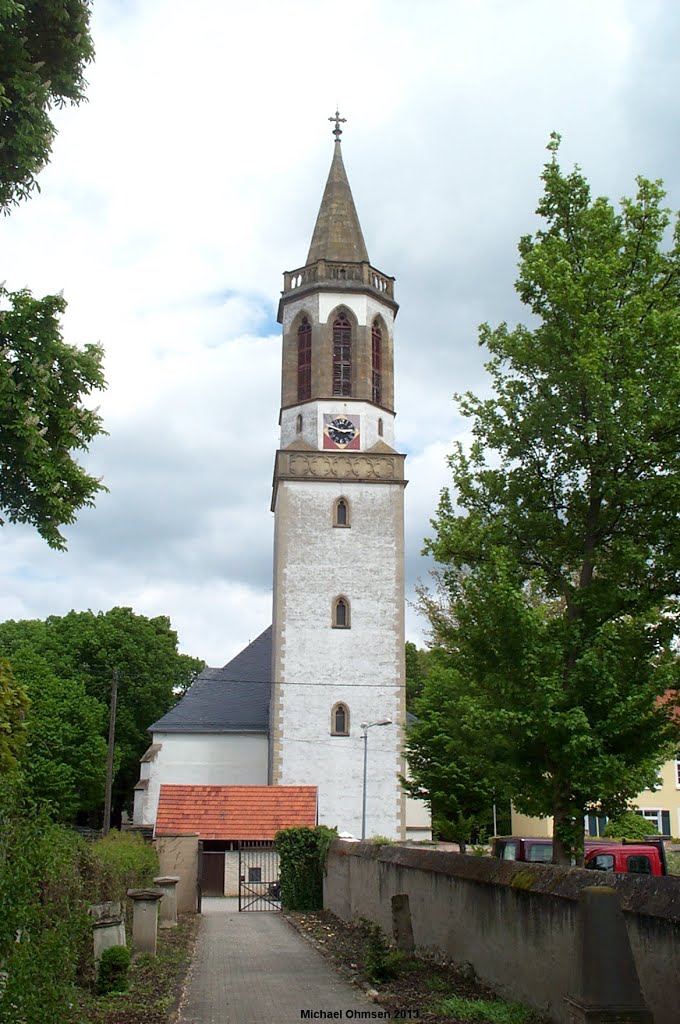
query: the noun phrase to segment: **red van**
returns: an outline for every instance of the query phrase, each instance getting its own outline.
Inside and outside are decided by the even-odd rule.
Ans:
[[[586,840],[584,866],[588,869],[659,876],[667,874],[667,865],[663,840],[654,838],[641,843],[637,842],[607,843],[597,839]],[[519,837],[498,837],[494,842],[493,855],[505,860],[539,863],[552,863],[552,840],[547,838]]]

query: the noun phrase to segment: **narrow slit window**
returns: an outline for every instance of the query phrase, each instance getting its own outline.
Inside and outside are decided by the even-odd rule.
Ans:
[[[303,418],[301,414],[298,414],[296,418],[296,433],[299,434],[302,432],[303,422]]]
[[[384,430],[383,423],[383,419],[379,417],[378,422],[378,434],[381,438],[383,435]]]
[[[333,616],[333,626],[336,628],[349,628],[350,624],[350,611],[348,602],[343,596],[335,600]]]
[[[338,317],[333,324],[333,372],[332,389],[333,395],[344,396],[351,396],[352,347],[351,326],[347,317],[344,313],[340,313]]]
[[[339,498],[335,505],[334,526],[339,527],[349,527],[350,523],[349,518],[349,506],[345,498]]]
[[[379,406],[382,402],[382,332],[377,320],[373,322],[372,331],[372,401]]]
[[[297,332],[298,350],[298,400],[303,401],[311,398],[311,380],[312,360],[311,327],[307,317],[303,317]]]
[[[349,735],[349,708],[343,703],[338,703],[334,705],[331,714],[331,731],[332,735],[346,736]]]

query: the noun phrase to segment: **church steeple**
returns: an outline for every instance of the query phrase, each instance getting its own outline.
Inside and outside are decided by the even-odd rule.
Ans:
[[[370,262],[343,161],[338,127],[333,157],[328,178],[318,214],[306,263],[308,266],[320,260],[357,263]]]
[[[304,785],[313,778],[318,787],[318,821],[360,834],[362,777],[357,751],[359,724],[388,719],[395,724],[375,738],[376,775],[368,789],[369,814],[374,832],[404,839],[404,797],[398,778],[406,771],[401,749],[404,719],[404,555],[403,522],[404,456],[396,450],[394,431],[394,279],[371,267],[343,162],[339,139],[341,118],[336,112],[334,155],[305,266],[285,273],[278,317],[283,326],[280,437],[273,477],[272,510],[275,514],[270,782],[275,785]]]

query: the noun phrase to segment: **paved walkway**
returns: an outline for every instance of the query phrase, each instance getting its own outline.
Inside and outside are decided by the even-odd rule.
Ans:
[[[303,1020],[302,1011],[344,1011],[338,1019],[347,1019],[347,1011],[360,1011],[355,1019],[368,1019],[366,1011],[380,1009],[341,976],[276,912],[237,912],[237,900],[204,900],[194,960],[180,1014],[180,1024],[291,1024]]]

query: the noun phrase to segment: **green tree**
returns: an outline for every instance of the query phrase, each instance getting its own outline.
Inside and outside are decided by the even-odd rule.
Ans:
[[[48,161],[56,131],[50,116],[51,109],[68,103],[77,104],[84,99],[84,68],[95,56],[89,29],[91,4],[85,0],[33,0],[23,3],[12,0],[0,0],[0,167],[0,207],[5,210],[25,198],[37,185],[36,176]]]
[[[97,492],[106,488],[78,464],[72,452],[86,449],[93,438],[102,432],[100,416],[81,402],[86,395],[105,386],[102,369],[103,350],[97,345],[88,345],[81,351],[63,340],[59,321],[67,305],[61,294],[35,299],[28,290],[11,292],[0,285],[0,525],[3,513],[10,522],[33,524],[50,546],[62,550],[66,543],[58,527],[72,523],[79,508],[91,505]],[[36,0],[30,3],[0,0],[0,209],[6,213],[39,186],[35,177],[47,162],[56,131],[50,116],[51,108],[82,101],[84,93],[83,69],[95,54],[89,32],[90,4],[85,0]]]
[[[421,696],[427,675],[430,652],[417,647],[414,643],[407,641],[405,645],[406,706],[408,711],[413,711],[415,702]]]
[[[14,768],[23,749],[25,741],[26,719],[30,703],[23,687],[17,682],[9,662],[4,658],[0,658],[0,772],[5,773]]]
[[[10,293],[0,286],[0,303],[9,304],[9,308],[0,308],[0,507],[10,521],[32,524],[52,548],[65,549],[65,540],[58,526],[74,522],[77,509],[92,505],[95,493],[107,489],[72,457],[73,450],[85,450],[92,439],[102,431],[100,415],[82,404],[82,397],[105,386],[102,368],[103,349],[98,345],[88,345],[81,351],[63,341],[59,318],[67,306],[62,296],[51,296],[36,300],[26,291]]]
[[[44,621],[7,622],[0,624],[0,649],[12,662],[23,659],[26,684],[30,691],[31,670],[39,679],[46,666],[63,688],[64,700],[70,701],[80,688],[89,700],[87,715],[96,717],[97,707],[105,709],[98,726],[100,739],[107,736],[112,670],[118,668],[119,682],[116,733],[117,768],[113,791],[114,820],[119,820],[122,810],[129,804],[133,788],[139,777],[139,760],[149,743],[148,727],[170,708],[205,663],[177,652],[177,636],[166,616],[151,618],[136,614],[130,608],[115,608],[105,613],[71,612],[62,617],[53,616]],[[99,777],[94,769],[95,753],[91,745],[86,756],[92,760],[87,801],[98,785]],[[56,706],[50,704],[46,693],[45,714],[56,713]],[[53,677],[50,692],[56,692],[57,685]],[[59,729],[58,718],[52,722],[55,731]]]
[[[612,816],[653,779],[677,728],[661,696],[678,686],[671,649],[680,583],[680,226],[677,221],[667,246],[671,219],[660,183],[639,178],[636,198],[622,200],[618,213],[606,198],[594,199],[579,168],[565,175],[557,162],[558,136],[552,136],[538,211],[544,225],[520,241],[519,295],[533,315],[533,326],[481,325],[480,340],[490,353],[489,370],[496,395],[485,400],[468,393],[461,401],[462,412],[472,418],[473,444],[468,455],[459,444],[450,459],[457,504],[443,492],[427,548],[441,566],[451,601],[448,648],[490,729],[510,737],[516,807],[529,814],[554,815],[555,860],[565,863],[571,851],[583,849],[583,813],[595,807]]]
[[[36,649],[24,646],[12,653],[12,665],[16,678],[24,685],[31,702],[26,724],[26,746],[21,761],[22,773],[29,789],[39,803],[46,805],[55,819],[71,821],[79,813],[98,812],[104,802],[107,743],[104,735],[107,719],[107,709],[99,700],[88,694],[82,680],[58,678]]]
[[[445,657],[440,656],[431,666],[420,697],[414,704],[416,720],[409,728],[406,743],[407,755],[411,779],[402,782],[409,795],[425,800],[431,809],[433,832],[443,839],[457,842],[463,854],[473,834],[489,826],[493,803],[511,795],[510,779],[507,773],[499,770],[499,761],[502,753],[500,738],[492,736],[479,717],[479,708],[471,696],[465,680]]]

